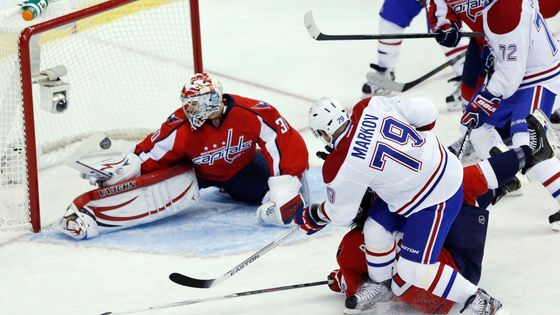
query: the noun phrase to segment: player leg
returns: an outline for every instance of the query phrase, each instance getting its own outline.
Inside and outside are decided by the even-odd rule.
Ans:
[[[263,154],[259,152],[256,152],[251,162],[232,178],[226,182],[220,183],[219,187],[223,188],[234,200],[245,202],[254,205],[259,205],[269,189],[268,184],[268,178],[270,177],[270,173],[267,162]]]
[[[513,146],[518,147],[522,145],[530,144],[531,140],[526,121],[524,117],[528,113],[532,112],[538,109],[542,110],[547,116],[551,113],[552,107],[556,99],[556,94],[544,86],[535,86],[535,87],[519,90],[512,96],[505,100],[506,104],[501,104],[504,106],[509,106],[513,108],[511,129]],[[552,157],[534,166],[527,174],[529,177],[538,181],[544,186],[560,206],[560,162],[552,153]]]
[[[115,231],[155,221],[182,211],[196,203],[199,199],[199,190],[195,175],[191,168],[183,165],[179,165],[140,176],[112,185],[93,190],[78,196],[70,205],[61,221],[55,224],[54,228],[75,239],[92,238],[102,233]]]
[[[461,206],[462,200],[462,188],[457,193],[447,201],[412,214],[407,220],[403,230],[404,235],[401,247],[401,256],[396,266],[398,273],[404,281],[438,296],[460,303],[464,303],[465,307],[470,306],[475,314],[487,314],[475,310],[480,305],[490,305],[497,309],[501,307],[501,303],[487,295],[486,293],[464,277],[450,266],[437,262],[437,259],[449,230]]]
[[[396,260],[397,249],[396,242],[393,232],[398,231],[404,222],[404,218],[389,211],[387,204],[378,197],[368,209],[368,215],[363,228],[365,261],[367,265],[367,277],[361,284],[353,295],[347,297],[345,304],[344,314],[359,314],[365,312],[373,307],[376,303],[390,299],[391,295],[390,290],[390,285],[392,277],[392,270]]]
[[[422,9],[422,5],[416,0],[385,0],[379,14],[380,15],[379,30],[379,34],[398,34],[403,33],[405,28],[409,26],[413,18],[418,15]],[[370,66],[374,71],[378,72],[390,80],[395,80],[394,70],[400,53],[402,40],[385,39],[378,41],[378,64],[371,63]],[[363,98],[373,95],[388,95],[391,91],[375,86],[372,82],[368,81],[362,86]]]

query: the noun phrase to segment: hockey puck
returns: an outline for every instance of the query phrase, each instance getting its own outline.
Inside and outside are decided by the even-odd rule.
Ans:
[[[102,149],[106,150],[110,148],[112,143],[111,144],[111,140],[107,137],[105,137],[99,144]]]

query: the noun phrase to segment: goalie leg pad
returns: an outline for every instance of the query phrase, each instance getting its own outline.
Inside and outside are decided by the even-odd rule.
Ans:
[[[85,236],[67,229],[61,232],[70,235],[66,231],[81,236],[75,239],[90,238],[96,236],[100,233],[110,232],[151,222],[173,215],[190,207],[200,199],[198,185],[194,172],[189,166],[180,165],[146,174],[121,183],[90,191],[76,198],[70,207],[79,209],[78,214],[86,224],[89,220],[86,216],[90,214],[89,218],[98,225],[98,233],[91,233],[87,232]]]

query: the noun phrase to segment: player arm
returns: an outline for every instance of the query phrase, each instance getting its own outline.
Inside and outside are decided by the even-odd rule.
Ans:
[[[323,204],[325,214],[332,223],[336,225],[343,225],[348,226],[356,216],[360,207],[362,197],[365,193],[368,187],[367,183],[360,180],[365,178],[359,170],[354,169],[348,165],[344,165],[335,179],[326,185],[327,199]]]
[[[433,129],[438,116],[438,110],[431,100],[427,98],[414,98],[398,97],[390,99],[390,106],[406,118],[409,124],[415,127],[420,131],[427,131]]]
[[[143,174],[169,167],[184,159],[183,150],[183,145],[186,141],[186,137],[185,132],[176,126],[170,126],[168,122],[162,124],[160,129],[149,135],[146,138],[136,145],[134,152],[141,160],[141,173]]]
[[[428,21],[430,29],[433,30],[438,28],[444,25],[454,23],[460,28],[461,26],[461,21],[459,17],[455,13],[452,8],[448,6],[445,0],[427,0],[426,3],[428,17]]]
[[[274,107],[268,106],[257,110],[257,118],[260,125],[259,144],[268,161],[273,176],[288,175],[301,177],[302,173],[308,168],[308,150],[302,137]]]
[[[494,72],[486,87],[489,92],[496,97],[507,98],[517,91],[525,75],[530,43],[530,33],[532,26],[531,14],[527,10],[523,11],[521,7],[521,2],[514,2],[506,4],[501,1],[497,1],[486,14],[485,25],[484,25],[486,37],[491,47],[491,51],[494,58]]]

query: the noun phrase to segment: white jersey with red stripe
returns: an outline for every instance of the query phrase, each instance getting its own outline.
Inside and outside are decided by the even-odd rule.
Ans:
[[[325,202],[325,213],[334,224],[347,224],[353,219],[357,212],[363,195],[367,187],[371,187],[377,195],[387,203],[391,211],[407,217],[427,207],[446,201],[458,190],[461,184],[463,174],[461,162],[443,146],[432,131],[438,112],[429,99],[396,97],[392,98],[372,97],[361,101],[354,107],[350,123],[343,134],[336,140],[334,152],[329,155],[323,167],[323,177],[327,187],[328,201]]]
[[[495,60],[494,73],[487,84],[487,89],[493,94],[507,99],[519,89],[542,85],[556,93],[560,92],[558,88],[560,84],[560,44],[551,32],[539,10],[539,3],[534,0],[494,0],[483,9],[483,25],[485,34]]]

